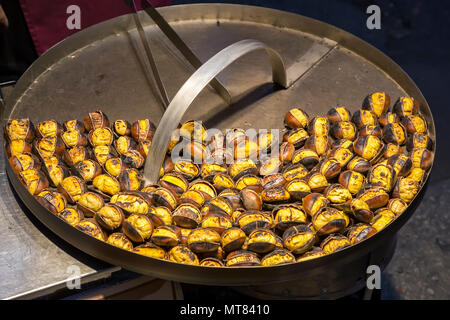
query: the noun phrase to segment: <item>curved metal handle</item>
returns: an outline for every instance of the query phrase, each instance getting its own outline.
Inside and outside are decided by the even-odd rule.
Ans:
[[[160,169],[163,161],[173,132],[182,118],[184,114],[200,92],[222,71],[232,63],[241,57],[251,52],[263,49],[268,53],[272,67],[272,73],[273,81],[283,87],[288,88],[286,70],[281,56],[275,51],[260,41],[248,39],[237,42],[225,48],[213,56],[194,72],[188,80],[183,85],[174,97],[161,119],[152,141],[148,154],[144,170],[144,177],[146,184],[153,184],[158,181]]]

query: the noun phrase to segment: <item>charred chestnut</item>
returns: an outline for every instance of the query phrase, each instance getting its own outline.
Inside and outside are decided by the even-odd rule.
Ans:
[[[386,159],[396,155],[400,155],[403,154],[403,150],[402,147],[397,144],[391,143],[386,143],[383,152],[383,158]]]
[[[37,195],[35,197],[39,203],[52,213],[56,214],[64,210],[67,204],[65,197],[61,194],[57,192],[53,192],[48,190],[44,190]]]
[[[203,195],[206,201],[207,201],[217,196],[217,193],[215,189],[212,184],[204,180],[197,180],[193,182],[189,188],[189,190],[194,190],[202,192]]]
[[[242,230],[248,235],[255,229],[268,229],[273,225],[273,220],[270,216],[259,211],[248,211],[238,216],[237,223]]]
[[[226,266],[229,267],[252,266],[257,266],[261,264],[257,254],[253,252],[245,250],[238,250],[232,252],[227,255],[226,260]]]
[[[208,134],[206,129],[203,125],[201,121],[191,120],[182,124],[179,130],[181,136],[189,140],[190,141],[195,141],[202,142],[207,141],[208,137]]]
[[[327,118],[326,117],[322,117],[318,116],[320,117],[315,117],[309,121],[308,126],[308,132],[310,135],[323,136],[327,136],[329,132],[329,122]]]
[[[179,244],[181,239],[181,229],[178,227],[171,225],[165,225],[167,226],[162,226],[155,228],[152,234],[151,239],[152,242],[159,246],[166,247],[171,247],[175,246]]]
[[[304,178],[307,182],[312,192],[323,192],[329,184],[327,179],[322,173],[313,171]]]
[[[355,157],[349,161],[347,165],[347,169],[350,170],[358,172],[363,174],[369,171],[371,167],[371,166],[370,162],[365,159],[361,157]]]
[[[385,165],[380,163],[372,167],[369,173],[368,177],[368,181],[372,186],[376,186],[380,187],[386,191],[386,192],[390,192],[395,182],[395,172],[393,168],[389,165]]]
[[[83,219],[75,226],[77,229],[101,241],[106,241],[106,236],[98,224],[92,219]]]
[[[241,198],[244,206],[247,210],[261,210],[263,205],[263,202],[261,194],[250,188],[244,188],[240,193]]]
[[[348,189],[343,186],[339,184],[333,184],[326,188],[324,192],[324,196],[330,201],[331,205],[335,206],[343,211],[344,207],[344,206],[347,202],[352,200],[352,195]]]
[[[306,140],[304,145],[305,149],[309,149],[314,151],[320,156],[321,156],[326,153],[329,147],[329,140],[328,136],[320,136],[312,135]]]
[[[83,123],[81,121],[77,120],[70,120],[63,123],[63,127],[65,131],[74,130],[84,133],[86,130]]]
[[[404,127],[409,134],[419,133],[420,134],[425,134],[427,131],[427,123],[424,118],[420,115],[419,114],[416,114],[412,115],[406,116],[401,119],[401,122]]]
[[[224,250],[228,252],[234,251],[240,249],[245,241],[246,237],[246,235],[243,230],[242,230],[238,228],[229,228],[222,233],[221,238],[221,244]]]
[[[310,260],[318,258],[326,255],[326,254],[321,248],[317,248],[317,250],[312,250],[305,253],[296,259],[297,262],[301,262]]]
[[[165,260],[167,258],[167,254],[165,250],[154,244],[150,243],[147,242],[147,243],[139,245],[133,249],[133,252],[149,257],[154,258]]]
[[[402,177],[398,179],[393,191],[393,197],[402,199],[405,203],[410,203],[414,198],[417,194],[419,190],[419,183],[413,179],[408,177]]]
[[[430,150],[423,148],[416,148],[412,150],[411,154],[412,166],[415,168],[420,168],[424,170],[426,170],[430,168],[433,162],[433,158],[434,158],[433,154]]]
[[[368,135],[374,135],[380,137],[381,137],[383,132],[380,126],[378,125],[366,125],[361,128],[360,129],[358,133],[359,136]]]
[[[168,189],[161,187],[152,192],[152,204],[156,206],[164,206],[172,210],[177,206],[178,197],[175,193]]]
[[[333,149],[328,153],[328,157],[337,160],[342,168],[344,168],[347,164],[353,157],[353,153],[347,148],[339,147],[334,149]]]
[[[145,159],[142,156],[138,151],[134,150],[128,150],[122,157],[123,161],[127,166],[138,169],[141,168],[144,164]]]
[[[221,260],[215,258],[207,257],[209,258],[205,258],[200,261],[200,266],[209,267],[223,267],[224,265]]]
[[[380,125],[384,127],[385,126],[389,124],[395,123],[399,123],[400,122],[400,118],[396,113],[386,112],[379,117],[379,121]]]
[[[61,125],[54,120],[50,120],[46,121],[43,121],[38,124],[36,128],[36,137],[41,138],[51,136],[60,136],[63,130],[62,129]]]
[[[356,125],[349,121],[341,121],[343,122],[339,122],[333,123],[330,129],[330,132],[333,137],[337,139],[344,139],[353,140],[357,133]]]
[[[327,158],[329,159],[325,159],[320,163],[319,172],[324,175],[327,180],[328,180],[332,179],[338,175],[339,175],[341,168],[339,161],[333,158]]]
[[[262,258],[261,263],[262,266],[271,266],[285,264],[290,263],[294,263],[295,261],[295,256],[291,253],[288,251],[284,249],[277,249],[267,254]]]
[[[80,197],[77,202],[77,209],[83,212],[84,216],[87,217],[93,217],[97,211],[101,209],[104,205],[104,199],[99,195],[93,192],[84,192]]]
[[[374,187],[369,189],[362,192],[357,198],[365,202],[366,202],[370,209],[371,210],[376,209],[382,207],[386,205],[389,199],[389,196],[383,188],[379,187]]]
[[[403,126],[399,123],[390,123],[392,124],[387,124],[383,129],[383,140],[387,143],[392,143],[400,145],[403,145],[406,141],[406,132]]]
[[[412,151],[413,149],[420,148],[425,148],[429,150],[433,150],[433,142],[431,138],[426,134],[422,133],[414,133],[408,137],[406,146],[408,151]]]
[[[122,249],[131,251],[133,249],[133,245],[131,241],[129,240],[125,234],[121,233],[113,233],[108,237],[106,241],[107,243]]]
[[[416,181],[420,184],[424,181],[425,175],[425,170],[424,170],[420,168],[413,168],[410,172],[407,177],[410,178],[414,179]]]
[[[312,217],[313,216],[318,212],[324,208],[329,204],[329,200],[321,194],[319,193],[311,193],[303,198],[302,201],[302,206],[305,212]]]
[[[303,165],[306,169],[310,170],[319,162],[319,158],[318,154],[314,151],[309,149],[299,149],[299,150],[295,152],[292,159],[292,163],[295,164],[299,163]]]
[[[35,147],[36,152],[41,158],[48,157],[55,155],[60,156],[64,152],[65,148],[63,143],[60,137],[56,136],[49,136],[38,140],[36,140],[34,144],[34,149]]]
[[[375,212],[375,215],[371,223],[371,226],[379,232],[383,229],[390,223],[394,220],[395,220],[395,215],[391,210],[385,208],[381,209],[380,209]]]
[[[113,131],[119,136],[123,136],[127,135],[127,136],[131,134],[131,126],[129,122],[125,120],[115,120],[113,124]]]
[[[353,216],[356,220],[367,223],[370,223],[373,217],[373,214],[368,204],[364,201],[360,199],[353,199],[350,203],[350,211]]]
[[[5,137],[8,141],[19,140],[23,140],[30,143],[35,137],[34,127],[31,121],[27,117],[22,119],[14,119],[10,121],[5,125],[4,129]]]
[[[361,223],[358,223],[350,228],[347,234],[348,238],[349,239],[351,244],[356,244],[370,237],[376,233],[377,231],[375,228],[369,225]]]
[[[201,208],[205,202],[205,198],[203,193],[199,191],[195,190],[189,190],[185,192],[184,192],[179,199],[179,204],[191,204],[197,207],[197,208]]]
[[[396,102],[393,107],[393,112],[399,116],[400,117],[402,117],[417,114],[419,110],[419,103],[416,99],[408,97],[400,97]]]
[[[289,204],[283,205],[278,206],[271,212],[274,217],[274,221],[275,227],[279,230],[283,231],[293,226],[307,223],[307,214],[303,210],[301,206],[294,204]]]
[[[199,209],[193,205],[187,204],[180,205],[173,211],[172,216],[174,223],[178,226],[191,229],[198,227],[201,222],[202,217]]]
[[[387,93],[383,92],[376,92],[367,96],[364,100],[362,105],[362,109],[364,110],[368,110],[374,112],[379,118],[382,114],[386,113],[389,107],[390,103],[390,97]]]
[[[136,147],[136,144],[132,138],[128,136],[120,136],[120,137],[116,139],[113,143],[115,149],[118,153],[122,155],[132,150]]]
[[[395,155],[389,158],[387,162],[388,166],[392,167],[394,171],[395,175],[395,177],[400,176],[404,176],[408,175],[413,165],[413,163],[409,157],[403,154],[399,154],[401,155]],[[394,180],[393,183],[395,182]]]
[[[187,246],[183,245],[178,245],[174,247],[169,251],[168,256],[169,261],[177,262],[178,263],[194,265],[199,265],[199,261],[197,255],[190,250]]]
[[[92,155],[93,159],[101,165],[104,165],[107,160],[116,156],[112,153],[112,150],[110,146],[97,146],[92,149],[93,151]]]
[[[128,214],[134,213],[147,214],[150,206],[148,197],[144,194],[146,193],[129,191],[125,192],[118,193],[112,196],[110,200],[110,203],[115,205],[119,207],[123,210]]]
[[[18,155],[24,153],[31,153],[32,149],[32,147],[29,143],[24,140],[13,140],[6,144],[6,154],[10,157]]]
[[[102,170],[99,164],[93,160],[86,160],[78,162],[73,166],[72,170],[74,174],[74,175],[78,176],[87,182],[92,181],[94,178],[102,173]]]
[[[22,171],[31,169],[35,169],[39,170],[41,168],[41,164],[37,157],[34,154],[30,153],[22,153],[13,156],[9,158],[9,162],[11,166],[16,173],[18,173]]]
[[[190,181],[197,177],[200,173],[200,171],[199,167],[190,160],[180,160],[175,163],[174,167],[174,171],[175,171],[182,174],[186,179]]]
[[[168,173],[166,174],[160,179],[159,184],[163,187],[168,189],[177,194],[181,194],[188,190],[188,186],[189,188],[189,183],[181,174],[174,172],[172,173]]]
[[[355,141],[353,145],[355,153],[365,159],[369,161],[376,161],[382,153],[384,145],[379,137],[371,135],[359,136]]]
[[[61,138],[67,148],[72,148],[78,146],[86,146],[87,144],[87,139],[85,135],[79,131],[75,130],[70,130],[63,133],[62,132]]]
[[[306,181],[301,179],[294,179],[289,182],[285,185],[285,189],[289,192],[291,198],[296,200],[300,200],[306,196],[311,193],[311,189]]]
[[[212,177],[217,174],[227,174],[227,169],[226,165],[222,164],[210,163],[205,163],[201,165],[200,171],[200,175],[202,179],[206,179],[206,177]]]
[[[268,189],[264,189],[261,194],[262,198],[264,202],[269,204],[286,202],[290,199],[290,195],[288,191],[283,187],[275,187]]]
[[[108,196],[111,196],[116,194],[120,192],[121,190],[120,182],[114,177],[108,174],[100,174],[93,179],[92,183],[94,187],[102,193]]]
[[[270,158],[262,163],[259,170],[259,175],[264,176],[275,174],[279,172],[282,166],[282,162],[277,158]]]
[[[220,196],[229,200],[233,207],[233,210],[235,210],[239,208],[243,208],[243,204],[241,199],[240,196],[240,192],[235,189],[227,189],[220,192],[219,196]]]
[[[82,220],[84,219],[84,217],[82,213],[81,213],[77,210],[73,208],[66,208],[57,214],[60,218],[68,223],[74,227]]]
[[[292,159],[293,155],[295,151],[295,146],[291,143],[287,142],[283,142],[280,146],[279,151],[279,158],[282,163],[290,162]]]
[[[367,125],[376,125],[377,123],[377,116],[373,111],[367,110],[359,110],[354,113],[352,117],[352,121],[356,126],[359,129]]]
[[[217,173],[210,179],[215,189],[219,192],[224,191],[222,190],[230,189],[235,187],[234,181],[233,180],[229,175],[221,173]]]

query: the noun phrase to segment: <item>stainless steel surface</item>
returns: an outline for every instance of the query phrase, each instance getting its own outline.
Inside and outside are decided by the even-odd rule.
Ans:
[[[148,14],[175,46],[191,64],[197,70],[202,64],[202,63],[189,47],[185,43],[178,35],[174,30],[167,22],[159,13],[148,0],[143,0],[142,2],[144,5],[144,11]],[[219,80],[213,79],[210,84],[222,97],[228,104],[231,103],[231,96],[227,89],[225,88]]]
[[[304,64],[306,73],[286,90],[274,90],[265,52],[255,51],[239,60],[218,76],[232,93],[234,104],[227,106],[216,93],[209,89],[203,90],[182,120],[201,119],[207,127],[226,128],[281,128],[284,113],[295,105],[301,106],[312,116],[325,113],[331,105],[345,105],[352,111],[359,109],[363,99],[368,93],[379,90],[387,91],[394,101],[401,95],[411,95],[419,100],[422,112],[427,120],[431,137],[435,138],[434,122],[428,104],[412,80],[394,62],[379,51],[356,37],[332,26],[298,15],[258,7],[212,4],[167,7],[158,10],[203,62],[223,48],[237,41],[250,38],[261,41],[281,55],[286,66],[288,79],[294,79],[299,61],[319,44],[330,49],[318,54],[312,54],[313,59]],[[21,78],[8,101],[5,118],[28,117],[34,122],[52,118],[59,121],[75,118],[81,119],[88,112],[100,108],[112,119],[134,120],[148,118],[157,123],[163,116],[157,97],[147,83],[142,64],[146,64],[131,15],[126,15],[89,28],[61,42],[41,57]],[[279,286],[298,285],[298,291],[314,296],[327,292],[336,297],[349,289],[349,281],[364,275],[371,252],[379,251],[376,262],[381,264],[394,235],[412,215],[424,192],[424,187],[407,210],[388,227],[364,242],[320,259],[276,267],[210,268],[175,264],[138,255],[116,248],[92,238],[66,224],[40,206],[37,202],[21,185],[8,163],[6,167],[12,185],[25,205],[51,230],[70,243],[74,243],[90,255],[134,271],[166,279],[192,283],[226,285],[271,285],[282,282]],[[153,44],[154,54],[169,96],[173,96],[190,76],[182,56],[148,17],[141,16],[148,37]]]
[[[225,48],[219,52],[202,65],[182,86],[173,99],[163,116],[153,138],[145,165],[144,174],[144,179],[147,184],[157,184],[160,170],[163,161],[166,155],[167,149],[173,132],[189,107],[203,89],[221,72],[231,64],[243,56],[258,50],[265,50],[269,56],[272,69],[272,74],[273,82],[284,88],[288,87],[286,71],[283,60],[278,53],[261,42],[255,40],[247,39],[235,43]]]
[[[144,30],[142,26],[134,0],[132,0],[133,9],[136,11],[133,15],[133,18],[135,22],[138,32],[146,53],[149,63],[151,67],[152,74],[155,81],[159,90],[159,94],[162,101],[163,106],[165,111],[170,102],[165,88],[163,84],[155,61],[148,41]]]

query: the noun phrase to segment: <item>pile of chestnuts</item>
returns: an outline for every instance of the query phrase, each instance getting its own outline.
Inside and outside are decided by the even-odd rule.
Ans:
[[[82,121],[70,120],[61,124],[53,120],[43,121],[35,125],[28,119],[12,119],[5,125],[6,149],[10,164],[23,184],[42,206],[79,230],[119,248],[155,258],[181,263],[215,267],[266,266],[299,262],[320,257],[363,241],[384,228],[404,211],[419,191],[433,161],[433,142],[428,135],[426,119],[420,114],[418,100],[401,96],[390,110],[390,96],[382,91],[366,96],[361,109],[352,114],[344,106],[332,107],[326,115],[312,118],[300,108],[292,108],[284,117],[285,127],[277,156],[263,161],[253,161],[250,156],[267,149],[272,138],[269,133],[260,137],[256,143],[247,139],[242,129],[227,130],[225,141],[232,143],[236,152],[231,155],[217,135],[209,137],[206,129],[195,121],[189,121],[179,126],[173,135],[156,185],[143,185],[143,169],[156,128],[149,119],[138,120],[131,124],[123,119],[111,122],[101,110],[87,114]],[[187,157],[174,162],[170,154],[173,149],[188,138]],[[235,160],[222,163],[207,161],[210,157]],[[196,155],[205,161],[198,165],[188,157]]]

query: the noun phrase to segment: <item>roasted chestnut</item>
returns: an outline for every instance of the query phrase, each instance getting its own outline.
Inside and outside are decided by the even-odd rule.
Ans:
[[[239,208],[243,208],[243,204],[241,199],[240,197],[240,193],[235,189],[227,189],[220,192],[219,196],[220,196],[229,200],[233,207],[233,210],[235,210]]]
[[[419,184],[423,182],[425,177],[425,170],[424,170],[420,168],[413,168],[410,172],[407,177],[410,178],[411,178],[418,182]]]
[[[307,182],[312,192],[323,192],[329,184],[329,183],[326,177],[321,173],[312,171],[312,172],[305,177],[305,179]]]
[[[259,175],[264,176],[275,174],[279,172],[282,166],[282,162],[277,158],[270,158],[262,163],[259,170]]]
[[[403,126],[399,123],[390,123],[392,124],[387,124],[383,129],[383,140],[387,143],[392,143],[400,145],[403,145],[406,141],[406,132]]]
[[[143,157],[137,150],[130,150],[123,154],[122,157],[123,161],[127,166],[138,169],[142,167],[144,164],[145,159]]]
[[[256,229],[251,232],[248,237],[247,250],[262,254],[272,251],[276,246],[277,241],[275,234],[271,231],[267,229]]]
[[[113,204],[107,204],[95,212],[95,219],[99,225],[109,231],[117,230],[122,224],[125,218],[122,210],[117,206]]]
[[[195,190],[188,190],[181,195],[179,199],[179,204],[185,204],[185,203],[194,205],[198,208],[202,207],[205,201],[205,198],[203,193],[199,191]]]
[[[179,244],[181,240],[181,229],[178,227],[171,225],[167,225],[165,226],[161,226],[154,229],[151,237],[151,241],[157,245],[159,246],[166,247],[171,247],[175,246]]]
[[[419,110],[419,103],[416,99],[408,97],[399,97],[399,98],[396,102],[393,107],[393,112],[397,114],[400,118],[401,117],[417,114]]]
[[[340,209],[343,210],[343,205],[352,200],[352,195],[348,189],[343,186],[339,184],[333,184],[326,188],[324,192],[324,196],[330,201],[331,205],[335,206]]]
[[[320,248],[316,249],[318,250],[312,250],[305,253],[296,259],[296,262],[301,262],[310,260],[318,258],[326,255],[326,253]]]
[[[84,217],[82,213],[81,213],[77,210],[73,208],[66,208],[56,215],[74,227],[82,220],[84,219]]]
[[[219,196],[210,200],[205,203],[201,210],[202,215],[206,215],[206,214],[211,212],[215,213],[217,212],[226,214],[230,216],[232,214],[233,210],[233,205],[227,198]]]
[[[134,149],[136,146],[136,144],[132,138],[128,136],[120,136],[120,137],[116,139],[113,143],[113,145],[115,149],[118,153],[122,155],[126,153],[131,150],[135,150]]]
[[[222,190],[230,189],[235,187],[234,181],[233,180],[229,175],[221,173],[217,173],[210,179],[215,189],[219,192],[224,191]]]
[[[51,186],[56,187],[66,178],[71,175],[70,174],[69,169],[64,166],[60,165],[56,165],[56,166],[45,167],[43,171],[44,171],[47,176]]]
[[[261,264],[257,254],[253,252],[245,250],[237,250],[228,254],[226,258],[226,266],[229,267],[252,266],[257,266]]]
[[[306,140],[304,145],[305,149],[309,149],[314,151],[320,156],[321,156],[326,153],[329,147],[329,140],[328,136],[320,136],[312,135]]]
[[[23,140],[27,142],[32,142],[35,136],[34,127],[31,121],[27,117],[22,119],[14,119],[10,121],[5,125],[4,129],[5,137],[8,141],[17,140]]]
[[[401,155],[395,155],[389,158],[387,162],[388,166],[389,166],[394,169],[395,177],[400,176],[404,176],[408,175],[413,165],[413,163],[409,157],[403,154],[399,154]],[[395,182],[394,180],[393,183]]]
[[[92,153],[93,159],[101,165],[104,165],[106,161],[107,160],[111,158],[115,157],[115,156],[112,152],[111,146],[97,146],[92,149],[93,151]]]
[[[61,181],[61,182],[57,187],[59,192],[63,194],[65,196],[69,203],[75,204],[80,198],[82,194],[84,194],[87,190],[86,185],[84,181],[78,177],[74,176],[70,176]]]
[[[115,120],[112,127],[114,132],[115,133],[119,136],[123,136],[127,135],[127,136],[131,134],[131,126],[129,122],[125,120]]]
[[[362,104],[362,109],[364,110],[368,110],[374,112],[379,118],[382,114],[386,113],[389,108],[390,102],[390,97],[387,93],[383,92],[376,92],[367,96],[364,100]]]
[[[64,144],[59,136],[49,136],[38,140],[36,140],[34,144],[34,149],[35,147],[36,152],[41,158],[48,157],[55,155],[59,156],[63,153],[65,149]]]
[[[334,208],[327,207],[315,213],[312,219],[312,224],[318,235],[324,235],[341,232],[348,226],[349,222],[349,217],[342,211],[338,210]]]
[[[54,120],[50,120],[46,121],[43,121],[38,124],[36,128],[36,137],[41,138],[51,136],[60,136],[63,130],[62,129],[61,125]]]
[[[131,133],[133,138],[138,142],[146,140],[152,140],[154,134],[156,130],[156,128],[154,124],[148,119],[143,119],[145,120],[138,120],[133,123],[131,129]]]
[[[273,218],[268,215],[260,211],[247,211],[240,215],[237,220],[237,223],[242,230],[248,235],[255,229],[269,229],[273,223]]]
[[[369,173],[368,177],[368,181],[372,186],[376,186],[380,187],[386,191],[386,192],[390,192],[395,182],[395,172],[393,168],[389,165],[385,165],[380,163],[372,167]]]
[[[324,175],[327,180],[333,179],[335,177],[339,175],[341,169],[341,165],[339,161],[333,158],[327,158],[329,159],[324,159],[319,165],[319,172]]]
[[[164,175],[164,176],[160,178],[159,183],[162,187],[166,188],[177,194],[181,194],[187,191],[188,187],[189,187],[189,183],[181,174],[174,172],[172,173],[168,173]]]
[[[292,159],[292,163],[295,164],[299,163],[303,165],[306,169],[310,170],[319,162],[319,158],[318,154],[314,151],[309,149],[298,149],[294,154]]]
[[[309,118],[308,114],[299,108],[293,108],[287,112],[285,116],[284,123],[286,126],[293,129],[298,128],[305,128],[309,122]]]
[[[41,164],[37,157],[34,154],[30,153],[22,153],[13,156],[9,158],[9,162],[11,166],[16,173],[18,173],[25,170],[34,169],[38,170],[41,168]]]
[[[74,130],[84,133],[86,130],[83,123],[81,121],[77,120],[70,120],[63,123],[63,127],[65,131]]]
[[[416,114],[407,116],[401,118],[401,122],[408,134],[415,134],[413,133],[425,134],[427,131],[427,123],[425,119],[420,115],[419,114]]]
[[[367,190],[364,190],[357,198],[365,202],[366,202],[370,209],[371,210],[375,209],[380,208],[386,205],[389,199],[389,196],[383,188],[379,187],[374,187]]]
[[[165,207],[159,206],[161,207],[153,207],[149,209],[148,215],[151,219],[155,227],[157,227],[165,225],[171,225],[172,223],[172,215],[170,210],[166,207]]]
[[[174,171],[175,171],[182,174],[186,179],[190,181],[197,177],[200,173],[200,171],[199,167],[190,160],[178,160],[174,165]]]
[[[195,180],[191,185],[188,190],[194,190],[202,192],[203,195],[206,201],[207,201],[217,196],[217,192],[211,183],[208,182],[204,180]]]
[[[102,173],[102,170],[99,164],[93,160],[86,160],[75,163],[72,169],[73,173],[81,178],[85,181],[88,182],[93,180],[94,178]]]
[[[307,195],[311,193],[311,189],[306,181],[301,179],[294,179],[287,183],[285,186],[286,191],[289,193],[291,198],[296,200],[300,200],[306,196]]]
[[[426,170],[430,168],[433,162],[433,158],[434,158],[433,154],[430,150],[423,148],[416,148],[412,150],[411,154],[412,166],[415,168],[420,168],[424,170]]]
[[[300,163],[295,163],[297,164],[292,164],[288,166],[283,169],[283,175],[286,180],[289,181],[296,179],[300,179],[305,177],[308,173],[308,170]]]
[[[93,130],[89,132],[88,137],[89,142],[93,147],[100,146],[110,146],[113,142],[114,135],[111,129],[107,127],[103,127],[105,128],[98,128]]]
[[[198,227],[201,221],[202,217],[199,209],[193,205],[187,204],[181,204],[174,210],[172,214],[173,222],[178,226],[191,229]]]
[[[237,190],[241,190],[245,188],[253,189],[257,192],[261,192],[263,189],[262,182],[260,178],[258,176],[249,174],[249,175],[242,176],[241,178],[237,180],[235,185]]]
[[[136,150],[141,154],[144,159],[147,158],[148,153],[151,145],[151,141],[149,140],[143,140],[145,141],[140,141],[137,145]]]
[[[373,111],[369,110],[359,110],[354,113],[352,117],[352,121],[357,127],[359,129],[367,125],[376,125],[378,121],[377,120],[377,116]]]
[[[52,213],[56,214],[64,210],[67,204],[65,197],[61,194],[57,192],[53,192],[48,190],[44,190],[37,195],[35,197],[39,203]]]
[[[405,202],[398,198],[392,198],[394,199],[390,199],[386,208],[393,212],[396,216],[398,216],[406,210],[407,206],[407,205]]]
[[[156,206],[163,206],[167,207],[171,210],[173,210],[177,205],[178,198],[176,194],[170,190],[165,188],[161,187],[152,192],[152,204]]]
[[[405,203],[410,203],[414,198],[417,194],[419,190],[419,183],[415,180],[411,178],[407,177],[402,177],[398,179],[393,191],[393,197],[402,199]]]
[[[210,161],[211,155],[211,154],[209,150],[206,146],[201,143],[197,141],[190,141],[185,145],[183,156],[184,156],[190,159],[195,163],[212,162]]]
[[[127,167],[124,163],[121,158],[115,157],[107,160],[106,161],[104,165],[105,170],[111,175],[115,177],[118,177],[121,173],[127,169]]]
[[[125,234],[121,233],[114,233],[110,235],[106,241],[107,243],[125,250],[129,250],[130,252],[133,248],[133,243],[129,240]]]
[[[385,126],[389,124],[395,123],[399,123],[400,121],[400,117],[395,113],[387,112],[379,116],[379,121],[380,125],[384,127]]]
[[[350,211],[354,218],[359,221],[366,223],[370,223],[373,217],[373,213],[370,209],[369,205],[364,201],[360,199],[352,199],[350,203]]]
[[[202,179],[206,179],[208,177],[212,177],[217,174],[227,174],[227,168],[225,164],[207,163],[205,163],[201,165],[200,171],[200,175]]]
[[[274,174],[265,176],[264,177],[262,180],[262,185],[263,189],[269,189],[273,187],[281,187],[285,185],[286,185],[287,181],[283,175],[281,174]]]
[[[293,226],[284,231],[283,236],[283,242],[284,246],[294,254],[301,254],[309,250],[314,244],[317,240],[316,234],[310,227],[305,224],[300,224],[302,225]]]
[[[94,220],[90,219],[83,219],[75,226],[77,229],[101,241],[106,241],[106,238],[107,239],[105,234],[100,227]]]
[[[370,162],[363,158],[357,156],[350,160],[347,165],[347,169],[350,170],[358,172],[363,174],[369,171],[371,167],[371,166]]]
[[[80,197],[77,202],[77,209],[83,212],[84,216],[87,217],[94,217],[95,213],[103,207],[105,203],[103,198],[100,195],[93,192],[84,192]]]
[[[72,148],[78,146],[86,146],[88,142],[86,137],[85,134],[79,131],[75,130],[69,130],[61,134],[61,138],[67,148]]]
[[[245,209],[250,210],[261,210],[263,205],[263,202],[261,194],[250,188],[244,188],[240,193],[243,205],[244,205]]]
[[[387,159],[393,156],[403,154],[403,150],[402,147],[396,144],[392,143],[386,143],[384,149],[383,154],[383,158]]]
[[[198,228],[193,230],[192,230],[187,238],[187,245],[193,252],[198,253],[212,252],[217,250],[220,245],[221,237],[219,233],[211,229],[205,228]]]
[[[274,208],[272,214],[274,217],[274,221],[275,227],[279,230],[283,231],[289,228],[289,227],[301,224],[307,224],[307,214],[304,212],[302,207],[296,204],[288,204],[286,205],[280,205]]]
[[[122,228],[122,232],[129,238],[133,241],[138,243],[143,242],[150,238],[152,234],[153,230],[153,224],[151,220],[148,216],[142,214],[132,213],[128,218],[123,221]]]
[[[343,106],[338,106],[332,108],[328,111],[326,116],[327,118],[330,122],[337,122],[350,121],[351,117],[351,114],[349,110]]]
[[[295,148],[293,144],[288,142],[284,142],[280,145],[279,150],[279,158],[282,163],[290,162],[292,159],[293,155],[295,151]]]
[[[308,215],[312,217],[313,216],[318,212],[328,206],[329,202],[329,200],[321,194],[319,193],[311,193],[303,198],[302,201],[302,206],[304,210]]]
[[[32,149],[32,147],[29,143],[24,140],[13,140],[6,144],[6,154],[10,157],[18,155],[24,153],[31,153]]]
[[[169,261],[171,261],[184,264],[199,265],[199,261],[198,258],[195,253],[192,252],[187,246],[183,245],[178,245],[174,247],[168,252],[168,257]]]
[[[107,196],[112,196],[120,192],[121,190],[121,186],[119,181],[114,177],[108,174],[100,174],[94,178],[92,182],[93,186],[103,194]]]
[[[290,263],[294,263],[295,261],[295,256],[287,250],[283,249],[277,249],[267,254],[262,258],[261,263],[262,266],[271,266],[285,264]]]
[[[348,139],[340,139],[335,141],[330,144],[330,148],[333,149],[341,147],[349,149],[353,152],[353,141]]]
[[[337,251],[344,249],[346,247],[350,246],[351,244],[348,238],[343,235],[333,234],[327,237],[327,238],[323,240],[320,246],[325,253],[326,254],[330,254]]]
[[[358,223],[350,228],[347,234],[348,238],[349,239],[351,244],[356,244],[370,237],[376,233],[377,231],[375,228],[369,225],[361,223]]]
[[[373,162],[377,160],[382,153],[384,145],[379,137],[371,135],[359,136],[355,141],[353,145],[355,153],[367,160]]]
[[[362,127],[361,127],[358,133],[359,136],[368,135],[374,135],[380,137],[381,137],[383,132],[380,126],[378,125],[366,125]]]
[[[202,220],[201,221],[201,227],[205,228],[209,228],[216,231],[220,234],[221,234],[227,229],[231,228],[233,224],[232,223],[232,217],[224,213],[218,212],[210,212],[203,216]]]
[[[329,132],[329,122],[327,118],[319,116],[312,118],[308,124],[308,132],[310,135],[323,136],[327,136]]]
[[[98,128],[104,128],[109,127],[110,123],[107,116],[101,110],[97,110],[97,111],[90,113],[86,114],[84,118],[84,123],[87,130],[88,131],[94,130]]]
[[[279,203],[283,203],[289,201],[290,197],[290,195],[288,191],[283,187],[273,187],[269,189],[264,189],[261,194],[264,203],[269,204]]]
[[[333,137],[337,139],[344,139],[353,140],[357,133],[356,125],[349,121],[343,121],[341,122],[337,122],[333,123],[330,129],[330,132]]]
[[[201,121],[191,120],[182,124],[179,130],[180,135],[185,138],[191,141],[191,140],[201,142],[207,141],[208,138],[208,134],[206,129],[203,125]]]
[[[221,260],[215,258],[207,257],[209,258],[205,258],[200,261],[200,266],[209,267],[223,267],[224,265]]]
[[[353,153],[347,148],[339,147],[334,149],[333,149],[328,153],[328,157],[337,160],[342,168],[344,168],[347,164],[353,157]]]
[[[413,149],[420,148],[425,148],[429,150],[433,150],[433,142],[431,138],[426,134],[422,133],[415,133],[413,134],[408,136],[407,142],[406,146],[408,151],[412,151]]]
[[[375,215],[371,223],[371,226],[379,232],[380,231],[385,228],[388,224],[394,220],[396,216],[395,215],[391,210],[384,208],[380,209],[375,212]]]
[[[235,228],[230,228],[224,231],[221,236],[221,245],[224,250],[228,252],[234,251],[240,249],[244,243],[246,238],[246,235],[243,230],[233,227]]]
[[[62,158],[64,161],[69,167],[74,165],[78,163],[79,162],[89,159],[89,153],[87,149],[85,147],[81,146],[77,146],[70,149],[66,149],[63,154]]]
[[[343,186],[348,189],[351,194],[354,195],[358,193],[363,187],[365,182],[365,178],[364,175],[356,171],[348,170],[343,172],[339,175],[339,177],[338,182]]]
[[[115,194],[110,198],[110,203],[115,205],[119,207],[123,210],[128,214],[135,213],[144,214],[148,213],[150,207],[149,200],[145,193],[128,191],[129,192],[123,192]]]
[[[165,260],[167,258],[167,254],[165,250],[154,244],[150,243],[147,242],[138,246],[133,249],[133,252],[149,257],[154,258]]]

